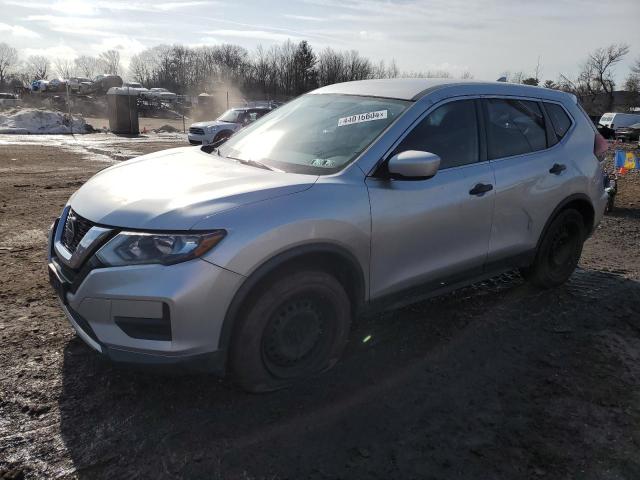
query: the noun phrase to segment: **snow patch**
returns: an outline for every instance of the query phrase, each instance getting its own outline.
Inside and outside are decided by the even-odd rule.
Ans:
[[[70,116],[61,112],[32,109],[25,109],[12,113],[4,114],[0,113],[0,133],[44,134],[56,134],[87,133],[86,121],[80,116]]]

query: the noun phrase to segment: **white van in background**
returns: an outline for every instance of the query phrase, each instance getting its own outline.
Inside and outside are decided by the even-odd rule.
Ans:
[[[599,124],[600,124],[609,128],[614,129],[625,127],[629,126],[636,123],[640,123],[640,114],[620,113],[604,113],[600,119]]]

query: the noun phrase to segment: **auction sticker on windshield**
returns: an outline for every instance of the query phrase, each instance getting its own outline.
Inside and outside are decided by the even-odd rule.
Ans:
[[[368,112],[340,118],[338,120],[338,127],[348,125],[376,120],[381,120],[387,118],[387,110],[379,110],[381,111]]]

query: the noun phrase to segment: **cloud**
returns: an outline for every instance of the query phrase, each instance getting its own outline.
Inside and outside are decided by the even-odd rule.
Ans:
[[[27,2],[20,0],[4,0],[4,4],[8,5],[17,6],[22,8],[43,11],[53,11],[67,14],[71,13],[75,15],[95,15],[99,13],[95,5],[93,5],[89,2],[81,0],[61,0],[54,2],[47,3],[41,2]]]
[[[64,13],[72,13],[75,15],[95,15],[99,13],[95,6],[89,2],[85,0],[59,0],[51,5],[52,10]]]
[[[107,37],[112,36],[119,30],[129,30],[143,27],[144,26],[141,22],[124,21],[99,17],[92,18],[71,16],[48,15],[31,15],[26,18],[27,21],[40,23],[45,25],[49,30],[62,33],[87,37],[91,38],[98,37]]]
[[[35,2],[28,2],[21,0],[4,0],[3,4],[34,10],[59,12],[65,14],[71,14],[77,16],[92,16],[100,14],[102,10],[115,11],[169,12],[192,7],[208,5],[211,6],[216,5],[220,6],[221,2],[209,0],[195,0],[180,2],[120,2],[115,0],[92,2],[84,0],[60,0],[51,3]]]
[[[382,32],[378,31],[371,31],[363,30],[359,32],[359,37],[364,40],[375,40],[373,41],[383,40],[387,38],[387,35]]]
[[[66,45],[59,45],[43,48],[25,48],[21,50],[21,54],[23,58],[33,55],[45,56],[50,60],[57,58],[72,59],[78,56],[78,52],[72,48]]]
[[[9,35],[30,38],[40,38],[40,34],[34,31],[28,29],[19,25],[11,25],[4,23],[0,23],[0,32],[9,32]]]
[[[262,40],[267,40],[276,42],[280,41],[284,41],[288,39],[297,39],[297,36],[289,34],[272,32],[260,30],[245,30],[223,29],[215,30],[203,32],[208,35],[239,38],[244,38]]]
[[[309,21],[320,22],[325,20],[326,19],[320,17],[303,15],[289,14],[285,14],[284,17],[296,20]]]
[[[174,2],[134,2],[102,1],[98,3],[99,8],[112,11],[135,11],[151,13],[156,12],[163,12],[174,11],[186,8],[206,6],[221,6],[220,2],[208,0],[192,0],[194,1]]]
[[[126,68],[129,64],[131,57],[148,47],[145,45],[136,38],[120,35],[110,37],[102,38],[100,42],[89,45],[90,52],[94,55],[98,55],[103,52],[109,50],[115,50],[119,51],[122,65]]]

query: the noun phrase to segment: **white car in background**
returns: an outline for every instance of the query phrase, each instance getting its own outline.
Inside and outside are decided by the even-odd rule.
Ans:
[[[619,128],[628,127],[636,123],[640,123],[640,114],[634,113],[618,113],[614,112],[612,113],[609,112],[602,115],[600,119],[599,124],[614,130]]]
[[[200,144],[207,145],[218,142],[229,137],[234,133],[272,110],[272,107],[256,107],[254,108],[242,107],[228,110],[215,120],[194,123],[189,127],[188,139],[191,144],[196,145]]]

